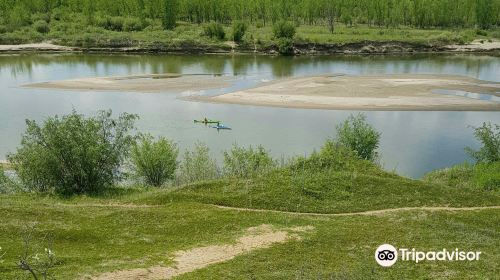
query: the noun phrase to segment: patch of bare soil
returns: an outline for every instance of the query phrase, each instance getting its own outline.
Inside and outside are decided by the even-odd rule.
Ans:
[[[228,261],[239,255],[258,249],[267,248],[278,243],[283,243],[292,239],[300,239],[298,233],[314,230],[312,226],[299,227],[279,230],[270,225],[263,225],[247,229],[246,234],[237,239],[235,244],[205,246],[183,251],[177,251],[174,255],[175,266],[169,267],[153,266],[155,267],[133,269],[111,272],[102,274],[90,279],[99,280],[129,280],[155,280],[170,279],[176,276],[203,268],[212,264]]]

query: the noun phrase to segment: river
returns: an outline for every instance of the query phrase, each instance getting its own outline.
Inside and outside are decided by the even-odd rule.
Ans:
[[[401,56],[318,56],[284,57],[240,55],[129,55],[76,54],[0,54],[0,159],[5,159],[7,154],[16,150],[25,127],[25,119],[34,119],[40,121],[49,116],[68,113],[74,109],[85,114],[92,114],[99,110],[112,109],[114,113],[125,112],[138,114],[141,118],[137,123],[138,130],[172,138],[183,151],[198,141],[206,143],[215,157],[220,160],[222,151],[229,149],[235,143],[242,145],[262,145],[276,157],[307,154],[320,147],[327,138],[335,136],[335,126],[351,114],[359,112],[347,111],[279,108],[205,103],[186,101],[178,97],[190,93],[155,93],[107,92],[25,88],[20,86],[31,83],[86,77],[159,73],[210,74],[236,76],[236,81],[231,87],[204,93],[217,94],[254,86],[261,82],[278,78],[330,73],[347,74],[389,74],[393,73],[424,74],[456,74],[500,83],[500,57],[484,55],[423,55]],[[477,148],[479,144],[474,138],[471,126],[477,126],[486,121],[500,123],[500,112],[436,112],[400,111],[365,111],[368,120],[382,135],[380,146],[380,161],[384,168],[412,178],[418,178],[429,171],[470,160],[464,151],[465,146]],[[218,131],[192,122],[205,116],[212,119],[219,119],[234,128],[230,131]]]

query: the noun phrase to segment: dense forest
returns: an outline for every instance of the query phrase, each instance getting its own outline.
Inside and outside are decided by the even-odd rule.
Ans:
[[[369,26],[389,27],[408,26],[421,28],[444,27],[478,27],[484,29],[500,25],[500,0],[255,0],[249,1],[241,0],[77,0],[0,0],[0,24],[9,30],[32,24],[33,14],[70,20],[75,13],[84,16],[88,24],[93,24],[103,17],[114,17],[137,18],[143,20],[162,20],[165,28],[172,28],[177,21],[193,23],[203,23],[213,21],[223,23],[230,23],[237,20],[265,26],[282,19],[293,21],[298,24],[330,26],[333,30],[335,23],[339,22],[348,25],[365,24]]]

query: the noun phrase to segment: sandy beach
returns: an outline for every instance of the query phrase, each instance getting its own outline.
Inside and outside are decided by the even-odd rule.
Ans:
[[[500,102],[476,99],[460,96],[436,93],[436,90],[455,90],[499,96],[500,88],[500,83],[487,82],[460,76],[432,75],[382,75],[364,76],[324,75],[285,79],[270,82],[254,88],[213,97],[196,96],[189,98],[201,101],[252,105],[285,107],[351,110],[446,110],[459,111],[463,110],[478,111],[500,111]]]
[[[146,92],[172,92],[195,91],[226,87],[230,85],[231,78],[226,76],[202,75],[157,74],[148,74],[146,75],[136,75],[108,77],[94,77],[68,80],[54,81],[24,85],[24,87],[29,87],[53,89],[78,90],[117,91]]]

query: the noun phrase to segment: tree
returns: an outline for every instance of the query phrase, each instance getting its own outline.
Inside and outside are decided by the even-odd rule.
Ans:
[[[121,176],[120,167],[128,153],[130,146],[133,142],[133,138],[128,132],[134,127],[135,115],[123,114],[116,119],[112,118],[112,111],[102,111],[96,116],[87,118],[74,111],[70,114],[62,117],[49,117],[41,126],[32,120],[26,120],[27,128],[22,138],[21,146],[17,149],[16,153],[8,155],[8,159],[24,185],[31,190],[45,192],[53,192],[65,195],[89,193],[95,193],[113,185]]]
[[[380,137],[380,133],[378,132],[366,122],[366,116],[362,114],[355,115],[357,116],[352,115],[340,125],[336,126],[337,134],[337,139],[338,143],[356,152],[360,158],[372,161],[376,159],[377,155],[376,151],[379,145]]]
[[[178,1],[176,0],[165,0],[165,11],[163,19],[163,27],[166,29],[171,30],[175,28],[176,24],[178,9]]]
[[[477,162],[483,162],[487,163],[498,162],[500,161],[500,125],[488,123],[484,123],[481,127],[474,128],[474,134],[476,138],[482,143],[482,147],[478,150],[474,150],[468,146],[465,151],[472,156]]]
[[[145,183],[152,186],[159,187],[163,185],[168,180],[173,178],[177,165],[178,150],[175,144],[165,138],[161,137],[156,141],[149,135],[143,135],[136,144],[133,145],[131,153],[131,158],[136,175],[144,179]]]

